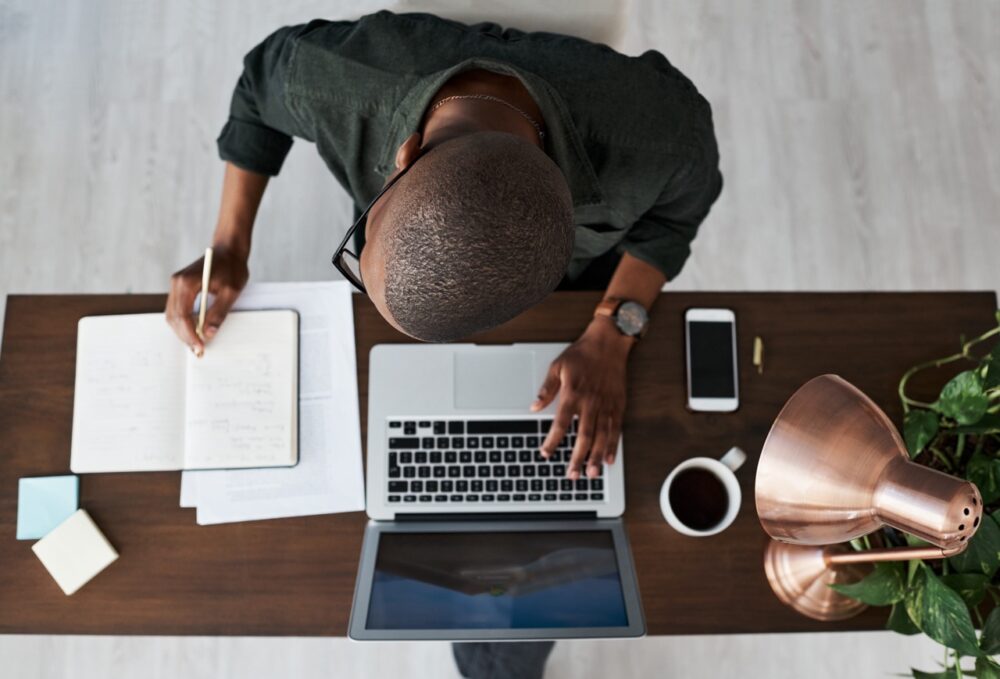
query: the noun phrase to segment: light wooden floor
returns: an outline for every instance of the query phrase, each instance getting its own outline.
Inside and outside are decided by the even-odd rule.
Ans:
[[[621,18],[593,29],[629,53],[658,48],[691,77],[713,104],[727,186],[695,245],[694,256],[673,289],[997,289],[1000,280],[1000,1],[780,0],[618,0]],[[170,272],[196,257],[213,227],[221,174],[214,145],[244,53],[275,27],[319,17],[344,18],[392,4],[386,1],[221,1],[211,2],[0,0],[0,293],[163,291]],[[15,677],[250,677],[456,676],[445,644],[359,645],[340,640],[0,637],[0,675]],[[647,639],[639,642],[576,642],[559,644],[550,664],[550,677],[878,677],[916,665],[931,670],[940,654],[932,642],[876,633]],[[262,207],[250,271],[256,280],[322,279],[331,276],[329,254],[350,217],[349,202],[309,146],[298,142]],[[496,19],[504,23],[587,31],[580,7],[601,16],[601,0],[563,0],[558,6],[521,0],[409,2],[407,7],[453,7],[453,14]]]

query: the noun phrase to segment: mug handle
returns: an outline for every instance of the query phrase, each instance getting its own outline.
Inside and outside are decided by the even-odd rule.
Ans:
[[[733,446],[719,461],[733,472],[736,472],[746,460],[746,455],[744,451],[737,446]]]

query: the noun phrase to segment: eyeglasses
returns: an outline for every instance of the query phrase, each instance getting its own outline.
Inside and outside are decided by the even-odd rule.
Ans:
[[[332,257],[332,263],[340,273],[360,291],[366,294],[366,289],[362,279],[359,255],[346,248],[348,244],[359,226],[365,224],[369,212],[382,196],[412,167],[412,163],[405,167],[388,182],[368,205],[354,224],[348,230]]]

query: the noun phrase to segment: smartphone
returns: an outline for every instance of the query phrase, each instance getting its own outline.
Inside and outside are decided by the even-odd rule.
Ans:
[[[731,309],[717,308],[691,308],[685,312],[685,326],[687,373],[687,406],[692,411],[734,412],[739,406],[735,314]]]

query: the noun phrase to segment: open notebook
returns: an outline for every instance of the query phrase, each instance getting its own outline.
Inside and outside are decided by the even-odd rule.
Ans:
[[[71,457],[70,468],[76,473],[291,466],[297,463],[298,345],[298,314],[290,310],[231,312],[201,358],[197,358],[172,332],[161,313],[86,317],[79,321]]]

